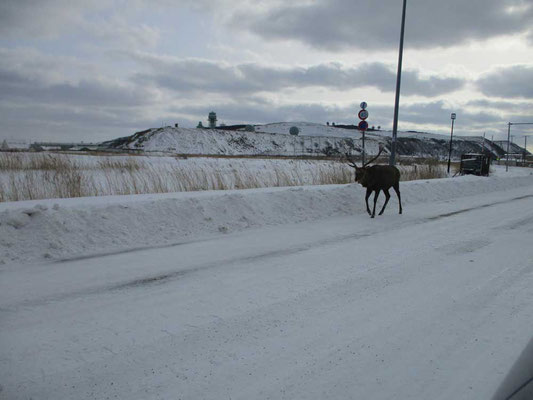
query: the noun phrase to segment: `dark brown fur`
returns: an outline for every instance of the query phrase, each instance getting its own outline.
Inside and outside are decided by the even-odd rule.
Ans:
[[[392,186],[398,197],[399,203],[399,214],[402,214],[401,197],[399,187],[400,173],[397,167],[385,165],[375,165],[370,167],[366,166],[379,157],[382,151],[382,148],[377,156],[360,168],[352,161],[348,162],[355,170],[355,182],[359,183],[366,188],[366,196],[365,198],[367,210],[372,219],[375,217],[376,204],[380,191],[383,191],[386,197],[385,203],[378,215],[382,215],[390,198],[389,190]],[[372,213],[370,210],[368,203],[368,199],[373,191],[374,193],[374,203]]]

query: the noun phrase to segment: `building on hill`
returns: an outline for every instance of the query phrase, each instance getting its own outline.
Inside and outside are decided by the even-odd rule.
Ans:
[[[211,129],[215,129],[216,127],[217,117],[215,112],[213,111],[211,111],[208,115],[209,128]]]

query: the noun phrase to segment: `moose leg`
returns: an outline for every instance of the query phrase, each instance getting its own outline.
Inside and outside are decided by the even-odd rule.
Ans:
[[[393,188],[395,191],[398,197],[399,203],[399,214],[402,214],[402,210],[401,197],[399,189],[399,185],[398,183],[394,185]]]
[[[375,216],[375,212],[377,200],[380,192],[380,189],[376,189],[375,191],[374,200],[373,210],[371,216],[371,218],[374,218]]]
[[[369,215],[372,215],[369,207],[368,200],[371,194],[372,190],[368,188],[367,188],[365,200],[366,201],[366,205],[367,211]]]
[[[384,195],[385,193],[386,198],[385,202],[380,212],[379,211],[379,215],[382,215],[388,202],[390,198],[390,194],[388,189],[383,189]]]

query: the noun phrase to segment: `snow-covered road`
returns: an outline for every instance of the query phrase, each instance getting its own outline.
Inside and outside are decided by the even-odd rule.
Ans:
[[[521,188],[439,202],[413,204],[400,216],[393,197],[384,216],[372,220],[362,214],[301,223],[258,228],[167,247],[33,265],[7,265],[0,274],[0,398],[13,399],[380,399],[489,399],[533,333],[533,185]]]

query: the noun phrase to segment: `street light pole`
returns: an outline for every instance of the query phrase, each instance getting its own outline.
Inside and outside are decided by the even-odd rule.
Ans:
[[[509,155],[510,147],[510,131],[512,123],[510,121],[508,124],[508,140],[507,149],[506,166],[506,172],[508,172]]]
[[[397,76],[396,89],[395,102],[394,113],[393,126],[391,147],[391,151],[389,163],[391,165],[395,165],[397,134],[399,104],[401,81],[402,64],[403,56],[403,48],[404,38],[405,24],[406,4],[406,0],[403,0],[402,18],[400,40],[398,65]]]
[[[452,113],[451,116],[452,123],[451,128],[451,133],[449,151],[449,156],[448,161],[447,172],[449,175],[450,171],[451,162],[452,144],[453,136],[454,122],[456,118],[456,113]]]

